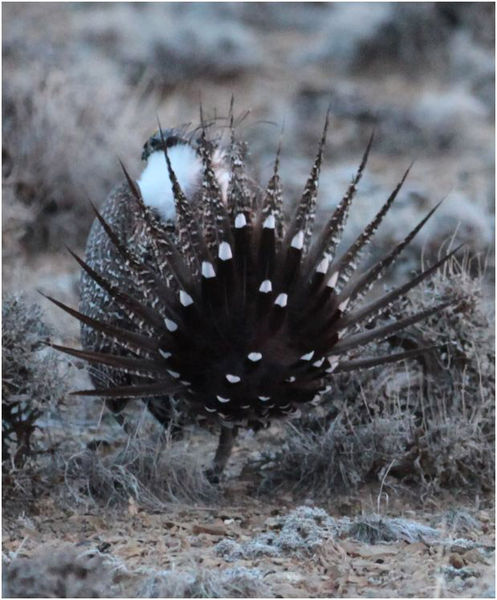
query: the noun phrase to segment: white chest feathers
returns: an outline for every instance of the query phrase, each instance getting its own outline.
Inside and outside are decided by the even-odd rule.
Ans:
[[[138,184],[145,204],[158,211],[162,219],[174,221],[175,217],[175,205],[171,182],[168,172],[165,157],[162,151],[157,151],[149,156],[147,164],[140,177]],[[170,148],[168,152],[172,167],[180,186],[188,199],[201,182],[202,174],[202,163],[194,150],[188,145],[181,144]]]

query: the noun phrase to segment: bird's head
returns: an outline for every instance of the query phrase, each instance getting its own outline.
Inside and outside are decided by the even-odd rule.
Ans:
[[[151,208],[155,209],[163,220],[174,222],[176,214],[175,200],[171,181],[166,164],[166,151],[181,189],[189,201],[194,203],[199,201],[199,194],[202,184],[204,168],[199,141],[198,129],[189,131],[187,126],[156,131],[143,146],[142,160],[146,161],[146,165],[139,179],[138,184],[145,204]],[[225,163],[225,154],[222,148],[217,147],[214,142],[208,142],[212,157],[212,166],[218,185],[225,200],[229,177],[229,171]]]
[[[141,157],[143,161],[148,161],[149,157],[155,152],[159,152],[162,154],[165,148],[169,150],[177,146],[190,146],[195,149],[196,143],[194,135],[188,133],[186,127],[181,127],[162,130],[162,133],[159,129],[153,133],[143,146],[143,149]]]

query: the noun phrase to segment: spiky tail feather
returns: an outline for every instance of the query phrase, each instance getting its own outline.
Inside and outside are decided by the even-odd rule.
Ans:
[[[346,353],[363,345],[384,340],[413,324],[450,306],[451,300],[411,315],[404,315],[379,328],[358,333],[346,333],[354,326],[383,311],[415,286],[427,279],[455,253],[456,249],[411,280],[353,312],[348,302],[356,301],[378,280],[434,213],[436,206],[386,257],[357,278],[347,283],[357,266],[360,253],[373,236],[401,188],[407,173],[370,224],[342,256],[332,261],[356,190],[371,148],[371,137],[354,180],[321,234],[312,243],[312,230],[320,168],[328,120],[328,115],[317,155],[303,194],[283,238],[278,154],[272,179],[262,194],[248,188],[244,165],[235,140],[233,126],[229,159],[233,173],[225,207],[212,174],[212,154],[203,129],[200,147],[204,171],[201,211],[193,210],[178,184],[164,144],[165,166],[169,172],[176,204],[177,224],[176,240],[144,204],[138,188],[123,167],[133,197],[139,208],[154,250],[153,264],[148,264],[133,252],[96,210],[98,218],[128,271],[133,292],[121,291],[120,286],[73,254],[85,272],[117,302],[131,325],[127,328],[88,317],[49,297],[62,309],[121,346],[122,355],[53,346],[73,356],[124,371],[133,377],[131,385],[83,391],[79,394],[121,398],[159,396],[179,392],[201,413],[218,418],[223,424],[262,420],[290,413],[301,403],[310,401],[329,384],[335,372],[374,367],[415,356],[428,349],[349,360]]]

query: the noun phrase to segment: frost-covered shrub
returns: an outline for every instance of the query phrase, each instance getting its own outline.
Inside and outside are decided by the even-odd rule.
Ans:
[[[36,305],[27,305],[21,297],[9,296],[3,299],[2,316],[3,323],[2,336],[2,421],[3,441],[2,445],[4,466],[7,470],[23,465],[28,457],[39,448],[34,448],[33,439],[39,417],[46,414],[63,398],[67,390],[66,384],[59,373],[59,359],[50,348],[45,345],[50,333],[43,321],[41,309]]]
[[[250,569],[243,567],[236,567],[222,570],[218,569],[198,569],[194,571],[173,570],[157,571],[145,577],[141,583],[137,593],[137,597],[202,598],[227,598],[266,597],[271,596],[263,580],[263,572],[258,569]]]
[[[334,535],[336,528],[336,521],[322,509],[313,507],[301,506],[286,515],[279,517],[271,531],[265,532],[242,544],[229,539],[225,539],[219,542],[215,548],[216,553],[230,563],[242,558],[251,559],[263,556],[280,556],[288,555],[303,556],[315,553],[325,539]]]
[[[479,271],[472,263],[453,261],[444,272],[433,278],[424,291],[424,296],[437,301],[447,295],[457,296],[460,300],[453,310],[445,311],[440,318],[432,318],[416,326],[419,335],[425,342],[444,345],[439,364],[432,365],[423,399],[423,412],[417,444],[421,477],[429,484],[492,490],[493,485],[494,463],[495,371],[494,315],[490,299],[485,296],[484,274],[470,275],[471,271]],[[409,300],[413,306],[422,301],[423,295],[420,289]]]
[[[403,541],[409,543],[413,543],[418,541],[431,540],[438,538],[440,533],[437,530],[408,519],[400,518],[393,518],[377,515],[367,515],[356,518],[350,526],[348,530],[347,535],[359,541],[365,542],[369,544],[374,544],[384,542],[394,542]]]

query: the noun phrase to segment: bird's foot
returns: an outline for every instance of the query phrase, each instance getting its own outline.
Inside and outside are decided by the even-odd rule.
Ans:
[[[204,474],[209,483],[214,484],[216,485],[220,483],[221,479],[222,472],[217,468],[213,466],[204,471]]]

